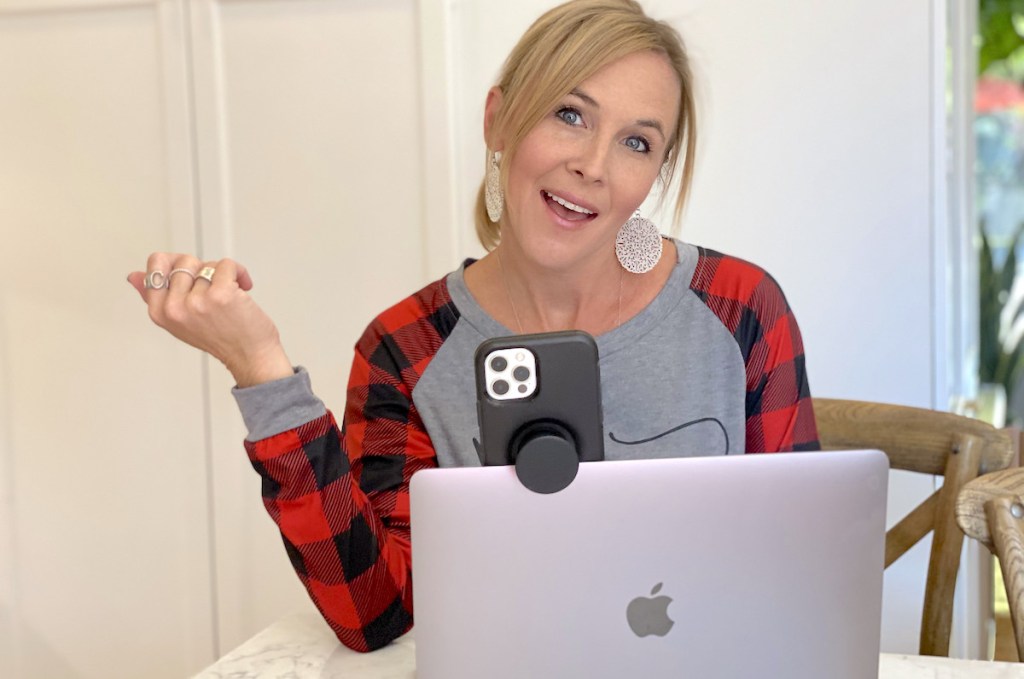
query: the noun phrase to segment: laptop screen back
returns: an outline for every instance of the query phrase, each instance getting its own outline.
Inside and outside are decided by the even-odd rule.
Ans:
[[[600,677],[785,677],[789,679],[859,679],[877,677],[888,461],[877,451],[830,452],[585,463],[568,489],[543,496],[523,488],[511,467],[441,469],[418,472],[412,480],[413,577],[418,679]]]

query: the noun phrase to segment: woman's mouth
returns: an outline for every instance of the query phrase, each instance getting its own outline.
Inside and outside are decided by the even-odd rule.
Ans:
[[[549,208],[555,215],[564,220],[571,222],[581,222],[590,220],[596,218],[597,213],[550,192],[546,191],[541,191],[542,196]]]

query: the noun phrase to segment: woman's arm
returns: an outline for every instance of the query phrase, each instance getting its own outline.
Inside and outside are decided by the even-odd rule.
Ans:
[[[245,268],[232,261],[202,262],[192,256],[156,253],[147,262],[147,272],[133,272],[128,279],[146,302],[151,320],[177,338],[214,356],[230,369],[238,386],[235,391],[250,433],[245,445],[254,467],[262,475],[264,503],[281,531],[289,557],[311,597],[344,644],[364,652],[384,645],[411,627],[411,596],[408,483],[413,471],[436,465],[435,453],[410,396],[418,374],[403,354],[413,354],[425,368],[422,352],[434,352],[443,340],[438,333],[405,328],[399,333],[387,325],[410,318],[414,323],[431,300],[415,296],[385,314],[369,328],[356,348],[342,432],[312,391],[305,371],[294,371],[281,346],[276,327],[248,294],[253,284]],[[156,288],[142,284],[149,272],[160,271]],[[206,266],[216,269],[210,279],[195,276]]]
[[[263,499],[268,512],[279,527],[288,556],[309,595],[343,644],[358,651],[370,651],[385,645],[408,630],[412,624],[412,602],[408,484],[413,472],[436,465],[433,447],[403,387],[385,382],[360,384],[371,369],[364,356],[357,354],[354,362],[343,430],[339,430],[330,411],[297,427],[245,445],[252,464],[263,478]]]
[[[251,386],[292,375],[292,367],[282,346],[276,326],[249,294],[254,282],[245,267],[230,259],[203,262],[191,255],[156,252],[148,258],[146,272],[135,271],[128,275],[128,280],[146,303],[150,319],[178,339],[211,355],[226,366],[239,386]],[[198,275],[204,271],[209,271],[208,277]],[[149,281],[157,282],[157,287],[150,287]]]
[[[808,380],[801,334],[794,315],[781,290],[772,278],[766,275],[756,301],[762,330],[752,346],[747,364],[747,380],[746,403],[747,407],[746,438],[747,452],[811,451],[820,449]]]
[[[416,470],[437,466],[435,450],[411,396],[417,382],[455,324],[456,314],[443,282],[431,285],[378,316],[358,341],[349,380],[343,426],[339,430],[332,415],[313,397],[303,372],[284,384],[304,383],[307,394],[290,395],[284,402],[306,404],[304,424],[284,431],[276,427],[259,440],[245,444],[253,465],[263,477],[264,504],[281,531],[292,564],[318,608],[344,645],[359,651],[376,650],[407,631],[412,625],[409,482]],[[244,414],[252,409],[251,389],[239,399]],[[272,399],[264,421],[276,420]],[[247,416],[251,439],[255,428]]]
[[[745,363],[746,453],[816,450],[820,449],[808,382],[802,337],[794,315],[779,285],[768,273],[754,264],[701,247],[691,287],[727,328],[735,340]]]

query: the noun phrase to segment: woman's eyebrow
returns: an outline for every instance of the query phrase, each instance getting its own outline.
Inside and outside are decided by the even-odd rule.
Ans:
[[[665,134],[662,124],[658,120],[648,119],[642,119],[635,122],[639,126],[654,129],[664,140]]]
[[[666,138],[663,126],[660,121],[653,119],[639,119],[634,123],[641,127],[650,128],[658,132],[663,139]],[[600,109],[598,102],[580,89],[577,88],[572,90],[569,94],[578,98],[588,105],[596,109]]]
[[[578,89],[573,89],[570,94],[582,100],[587,104],[595,108],[600,108],[599,103],[591,97],[582,91]]]

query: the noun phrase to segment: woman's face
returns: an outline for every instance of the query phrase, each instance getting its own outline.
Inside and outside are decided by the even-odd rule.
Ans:
[[[611,258],[615,234],[647,196],[663,165],[670,137],[679,114],[680,82],[664,55],[653,52],[639,52],[609,64],[566,95],[522,140],[509,168],[506,201],[507,218],[503,222],[503,238],[512,237],[526,256],[546,268],[563,270]]]

